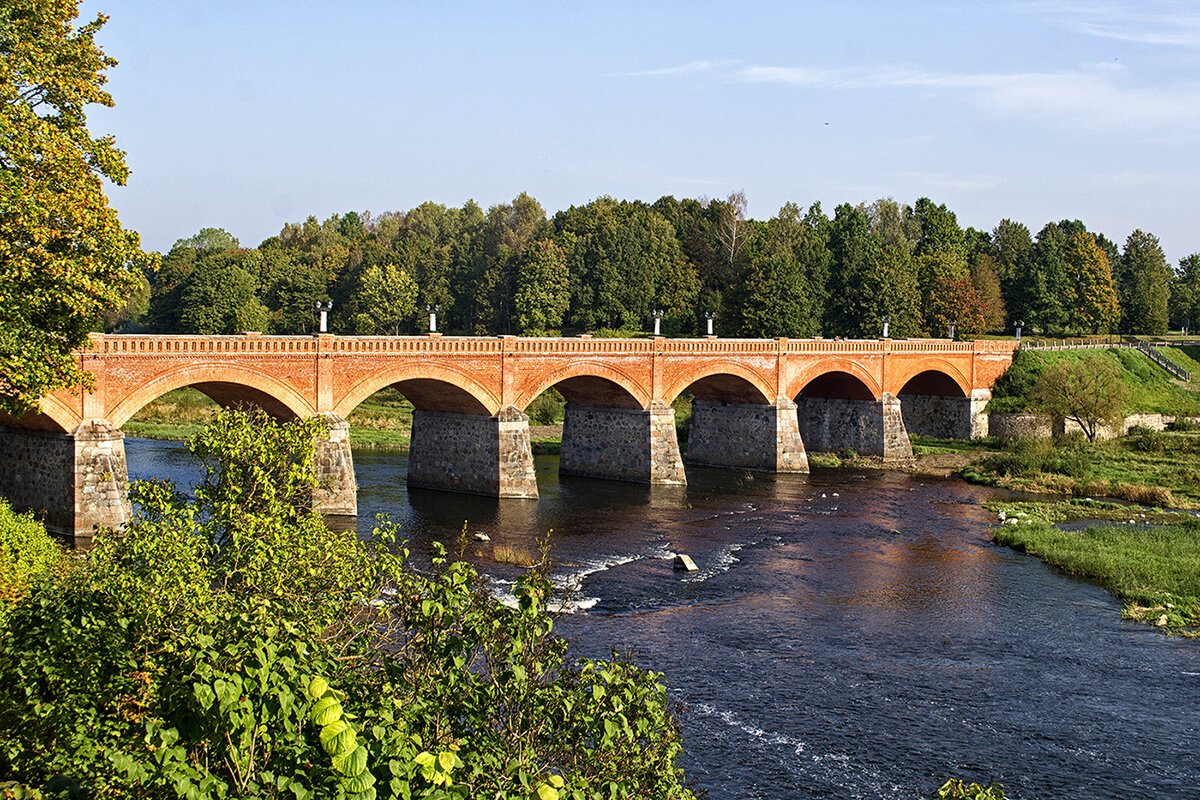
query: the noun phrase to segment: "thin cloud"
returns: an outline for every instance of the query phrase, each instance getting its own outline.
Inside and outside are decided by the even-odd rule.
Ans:
[[[731,61],[720,61],[696,60],[684,64],[649,70],[619,73],[622,77],[656,77],[660,76],[671,77],[690,75],[718,70],[736,63]]]
[[[1200,85],[1189,85],[1166,88],[1130,87],[1122,84],[1125,71],[1105,64],[1090,69],[1049,73],[937,73],[885,66],[871,70],[817,70],[805,68],[754,66],[741,69],[736,76],[741,80],[838,90],[882,88],[905,89],[930,89],[958,93],[986,110],[1011,115],[1057,120],[1098,129],[1121,128],[1165,128],[1175,126],[1200,127]]]
[[[1108,39],[1155,45],[1192,48],[1200,48],[1200,13],[1193,4],[1178,2],[1144,2],[1132,5],[1125,4],[1065,2],[1061,0],[1049,0],[1045,2],[1024,3],[1019,6],[1026,10],[1060,17],[1064,25],[1084,34]]]

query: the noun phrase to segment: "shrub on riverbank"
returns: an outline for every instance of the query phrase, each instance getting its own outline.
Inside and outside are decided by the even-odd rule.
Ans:
[[[1195,464],[1200,451],[1200,433],[1192,430],[1152,431],[1135,427],[1126,436],[1104,442],[1088,443],[1080,435],[1068,435],[1055,440],[1042,439],[1018,441],[1005,450],[964,468],[960,474],[971,482],[1042,494],[1116,497],[1134,502],[1161,506],[1192,507],[1200,504],[1200,471]]]
[[[674,760],[681,749],[660,676],[623,662],[567,661],[565,641],[552,636],[548,582],[535,571],[517,583],[513,610],[485,593],[472,566],[438,555],[432,573],[415,572],[386,524],[362,542],[352,533],[330,531],[311,510],[313,421],[284,425],[236,412],[220,416],[190,443],[205,465],[205,478],[190,498],[165,482],[143,482],[134,487],[140,510],[123,537],[103,533],[81,568],[42,584],[20,602],[0,632],[0,777],[40,788],[54,780],[100,795],[154,797],[522,798],[690,798]]]
[[[995,541],[1038,557],[1070,574],[1100,581],[1125,602],[1125,616],[1150,621],[1162,627],[1195,628],[1200,625],[1200,521],[1195,519],[1173,526],[1148,526],[1143,524],[1094,526],[1081,530],[1059,529],[1045,520],[1032,519],[1004,525],[995,532]]]
[[[58,564],[64,555],[60,544],[49,535],[42,524],[33,518],[32,513],[17,514],[5,498],[0,498],[0,623],[2,623],[10,608],[26,595],[31,584]]]

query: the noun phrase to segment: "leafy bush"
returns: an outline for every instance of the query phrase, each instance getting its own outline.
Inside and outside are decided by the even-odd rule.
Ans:
[[[189,443],[206,465],[206,477],[190,498],[163,481],[136,484],[139,513],[123,537],[103,533],[84,567],[39,585],[15,607],[0,635],[0,774],[35,788],[65,780],[97,796],[181,797],[508,798],[690,798],[675,760],[681,748],[660,676],[620,661],[569,663],[566,642],[552,635],[549,582],[534,570],[515,586],[515,610],[487,595],[474,568],[438,552],[431,574],[413,571],[387,523],[360,542],[352,533],[332,533],[311,510],[313,436],[321,430],[311,421],[285,425],[231,411]]]
[[[31,583],[60,561],[64,550],[46,531],[44,526],[33,518],[32,513],[16,514],[7,501],[0,497],[0,622],[4,619],[8,609],[26,594]]]
[[[996,784],[990,784],[986,787],[976,783],[967,784],[961,780],[952,778],[940,787],[938,791],[938,800],[1004,800],[1005,796],[1000,785]]]
[[[1047,367],[1047,363],[1033,351],[1025,350],[1017,350],[1010,366],[992,387],[992,397],[985,410],[990,413],[1019,413],[1029,411],[1032,407],[1030,399],[1033,387]]]
[[[551,388],[541,394],[533,400],[526,410],[530,423],[534,425],[554,425],[562,423],[564,415],[565,399],[557,390]]]

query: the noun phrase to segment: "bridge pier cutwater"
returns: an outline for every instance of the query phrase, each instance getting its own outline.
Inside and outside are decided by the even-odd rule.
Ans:
[[[91,347],[78,355],[95,379],[91,389],[62,390],[42,398],[39,411],[17,419],[0,416],[0,490],[18,510],[32,509],[54,530],[88,547],[94,525],[120,527],[130,518],[122,425],[147,403],[172,390],[191,385],[223,404],[251,403],[283,419],[322,416],[330,434],[316,443],[314,508],[326,514],[356,515],[356,489],[346,419],[356,406],[379,389],[393,386],[414,404],[408,483],[413,486],[510,498],[537,498],[526,407],[547,389],[555,386],[567,400],[560,464],[562,473],[651,484],[686,484],[671,402],[687,391],[693,399],[687,463],[778,472],[807,472],[807,451],[849,449],[894,460],[912,457],[906,433],[965,438],[987,434],[984,406],[993,383],[1011,362],[1014,341],[954,342],[943,340],[698,340],[654,338],[618,340],[589,338],[262,336],[250,333],[236,336],[92,335]]]

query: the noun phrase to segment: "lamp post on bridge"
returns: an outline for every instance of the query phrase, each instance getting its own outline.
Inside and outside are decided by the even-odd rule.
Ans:
[[[440,309],[440,305],[427,305],[427,311],[429,315],[429,333],[437,333],[437,314]]]
[[[660,324],[664,314],[663,310],[658,309],[652,310],[652,315],[654,322],[654,326],[653,330],[654,336],[661,336]]]
[[[1021,339],[1022,328],[1024,327],[1025,323],[1024,321],[1019,321],[1015,323],[1015,338],[1017,343],[1019,343]]]
[[[332,301],[325,302],[317,301],[315,304],[315,309],[319,315],[319,332],[323,333],[327,332],[327,313],[332,310],[333,305]]]
[[[948,339],[953,341],[955,337],[955,331],[957,323],[957,318],[948,323]]]
[[[715,313],[710,311],[703,313],[707,322],[707,331],[706,335],[709,337],[715,337],[714,330],[714,325]]]
[[[885,315],[881,317],[882,329],[882,339],[889,339],[889,333],[890,315]]]

